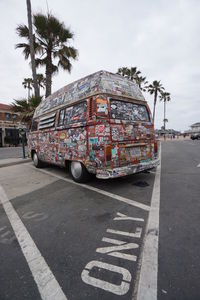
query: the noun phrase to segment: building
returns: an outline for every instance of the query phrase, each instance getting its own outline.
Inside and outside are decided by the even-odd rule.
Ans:
[[[196,133],[200,133],[200,122],[199,122],[192,124],[190,127],[191,129],[184,131],[184,134],[187,135],[191,136],[191,135]]]
[[[170,136],[177,136],[181,135],[181,132],[173,129],[165,129],[165,131],[162,127],[161,129],[155,129],[155,133],[159,136],[165,136],[163,135]]]
[[[7,146],[17,146],[19,143],[19,132],[18,128],[20,123],[19,121],[18,114],[13,112],[12,111],[10,106],[2,103],[0,103],[0,147]]]
[[[195,123],[190,126],[191,128],[191,133],[200,133],[200,122],[196,122],[198,123]]]

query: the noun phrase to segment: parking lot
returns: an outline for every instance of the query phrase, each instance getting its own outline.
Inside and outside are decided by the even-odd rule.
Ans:
[[[51,166],[41,169],[37,169],[30,163],[17,165],[1,168],[0,175],[1,194],[0,219],[0,299],[66,299],[70,300],[77,299],[148,299],[200,299],[199,284],[200,275],[198,266],[200,262],[199,253],[200,241],[198,237],[200,233],[199,220],[200,204],[199,200],[200,190],[200,145],[199,141],[189,141],[170,141],[162,143],[162,165],[156,169],[146,172],[112,180],[98,180],[94,178],[90,183],[83,185],[74,183],[64,169]]]

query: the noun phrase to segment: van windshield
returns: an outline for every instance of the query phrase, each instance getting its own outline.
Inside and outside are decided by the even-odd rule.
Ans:
[[[111,109],[110,117],[113,119],[118,119],[130,121],[144,121],[149,122],[150,119],[149,116],[147,109],[145,105],[138,104],[111,99],[110,103]]]

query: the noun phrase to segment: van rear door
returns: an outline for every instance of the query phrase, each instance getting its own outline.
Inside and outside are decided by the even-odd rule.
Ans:
[[[111,132],[112,146],[111,155],[112,159],[113,167],[117,167],[124,166],[128,164],[135,164],[141,162],[148,161],[154,158],[154,131],[153,126],[147,105],[145,104],[129,102],[124,101],[115,99],[110,99],[110,120]]]

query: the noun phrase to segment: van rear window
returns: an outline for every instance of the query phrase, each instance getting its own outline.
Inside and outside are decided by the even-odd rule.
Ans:
[[[149,115],[147,109],[145,105],[138,104],[111,99],[110,104],[111,108],[110,117],[113,119],[118,119],[132,121],[144,121],[148,122],[149,120]]]

